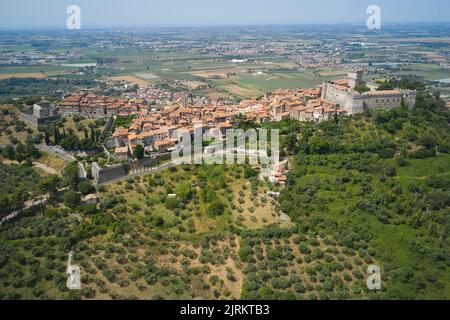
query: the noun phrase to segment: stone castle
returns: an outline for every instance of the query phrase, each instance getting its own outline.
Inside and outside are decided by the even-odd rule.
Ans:
[[[21,117],[37,126],[59,119],[58,113],[57,106],[54,104],[46,100],[41,101],[33,105],[33,111],[32,115],[21,113]]]
[[[342,108],[346,110],[349,115],[363,112],[367,110],[382,108],[395,108],[400,106],[402,99],[411,108],[415,107],[416,93],[414,90],[400,90],[402,89],[378,91],[374,88],[369,91],[362,93],[360,93],[354,89],[367,85],[363,80],[363,71],[359,71],[354,73],[349,73],[347,79],[335,80],[331,80],[323,85],[321,97],[326,100],[337,104]]]

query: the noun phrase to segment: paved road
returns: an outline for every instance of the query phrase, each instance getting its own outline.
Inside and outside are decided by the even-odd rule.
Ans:
[[[82,179],[86,179],[87,177],[87,172],[84,167],[84,165],[80,162],[78,160],[77,164],[78,162],[79,170],[79,177]]]

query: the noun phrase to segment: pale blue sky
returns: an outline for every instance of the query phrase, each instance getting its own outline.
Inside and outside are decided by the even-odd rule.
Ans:
[[[450,22],[450,0],[444,0],[40,0],[39,0],[0,0],[0,28],[4,29],[29,28],[64,28],[67,17],[66,10],[67,6],[71,4],[79,5],[82,10],[82,27],[98,27],[113,26],[117,27],[154,26],[218,25],[294,24],[313,23],[363,23],[367,20],[366,9],[368,5],[377,4],[382,8],[382,18],[384,22]]]

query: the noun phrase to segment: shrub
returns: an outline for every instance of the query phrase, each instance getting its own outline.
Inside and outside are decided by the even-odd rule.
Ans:
[[[214,200],[209,206],[207,210],[208,215],[213,216],[219,216],[223,214],[224,214],[225,209],[225,205],[220,201],[218,200]]]
[[[65,206],[66,206],[70,208],[74,208],[80,204],[81,198],[79,194],[77,192],[73,191],[69,191],[64,194],[63,199]]]
[[[173,210],[179,207],[180,203],[178,199],[175,197],[170,197],[165,200],[165,207],[169,210]]]

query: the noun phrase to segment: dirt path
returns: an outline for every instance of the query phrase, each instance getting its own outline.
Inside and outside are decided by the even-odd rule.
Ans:
[[[0,225],[2,225],[6,222],[16,217],[22,213],[22,212],[35,206],[42,205],[48,202],[50,196],[46,195],[36,199],[29,200],[24,203],[24,207],[21,209],[13,212],[2,219],[0,221]]]
[[[51,168],[45,164],[38,162],[33,162],[33,167],[38,168],[44,171],[49,174],[60,174],[55,169]],[[15,164],[20,165],[20,163],[16,161],[8,160],[3,160],[2,162],[6,164]]]
[[[54,169],[44,164],[36,162],[33,162],[33,166],[38,168],[46,172],[47,173],[54,175],[58,175],[59,173]]]
[[[50,167],[45,164],[40,163],[36,162],[32,162],[33,166],[42,170],[49,174],[56,175],[60,174],[54,169]],[[19,165],[20,163],[16,161],[8,160],[3,160],[2,162],[6,164],[14,164]]]

